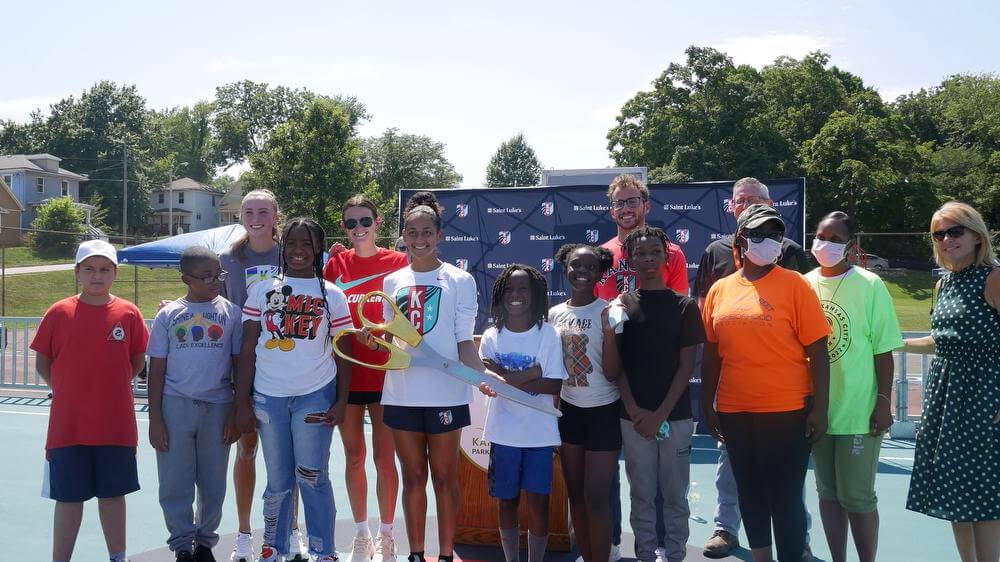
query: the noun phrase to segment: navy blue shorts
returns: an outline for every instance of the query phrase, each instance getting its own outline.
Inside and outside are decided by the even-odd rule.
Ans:
[[[622,407],[620,399],[606,405],[591,407],[578,407],[563,399],[559,404],[563,415],[559,418],[558,423],[560,433],[563,443],[581,446],[588,451],[618,451],[622,449],[622,441],[620,417]]]
[[[383,405],[383,422],[392,429],[429,434],[440,434],[463,428],[471,424],[470,410],[468,405],[423,407],[419,406],[405,406]]]
[[[43,496],[62,502],[83,502],[95,497],[100,498],[111,498],[125,495],[140,490],[137,474],[136,448],[120,446],[97,446],[75,445],[48,450],[47,482],[43,485]]]
[[[488,475],[489,495],[506,501],[518,497],[521,489],[534,493],[545,495],[550,494],[553,474],[553,446],[528,448],[514,447],[493,443],[491,447]]]

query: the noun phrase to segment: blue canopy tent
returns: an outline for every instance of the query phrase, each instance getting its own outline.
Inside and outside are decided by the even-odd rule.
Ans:
[[[221,253],[246,232],[240,224],[234,224],[206,230],[182,234],[163,239],[145,243],[123,249],[117,252],[119,263],[124,265],[143,266],[154,268],[178,267],[180,257],[184,250],[192,246],[198,245],[205,246],[217,254]]]

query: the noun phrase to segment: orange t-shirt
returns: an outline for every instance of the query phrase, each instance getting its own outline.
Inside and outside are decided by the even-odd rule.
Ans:
[[[816,294],[801,274],[775,266],[767,275],[753,282],[748,281],[738,271],[716,282],[708,292],[702,313],[708,342],[717,343],[722,362],[716,405],[719,412],[782,412],[803,409],[805,398],[813,393],[805,347],[830,334],[830,328]]]

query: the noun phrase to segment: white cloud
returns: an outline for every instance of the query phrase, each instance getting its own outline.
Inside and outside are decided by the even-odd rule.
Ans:
[[[47,114],[50,105],[58,101],[63,98],[56,96],[50,96],[48,97],[37,97],[6,99],[0,99],[0,119],[8,119],[20,122],[27,121],[32,111],[37,109],[41,109],[43,114]]]
[[[736,64],[748,64],[758,68],[773,63],[776,58],[783,55],[799,58],[813,51],[820,50],[829,52],[836,42],[831,38],[819,35],[799,34],[766,34],[754,36],[740,36],[728,38],[714,44],[713,46],[731,56]]]
[[[918,91],[921,87],[891,86],[884,87],[875,87],[884,102],[894,102],[899,96],[913,92]]]

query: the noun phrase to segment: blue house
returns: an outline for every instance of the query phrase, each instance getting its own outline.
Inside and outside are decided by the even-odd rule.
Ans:
[[[31,155],[0,155],[0,177],[10,189],[25,211],[21,214],[20,227],[24,229],[29,228],[36,216],[37,208],[50,199],[69,195],[86,214],[86,221],[89,226],[94,206],[80,202],[79,195],[80,183],[88,180],[87,176],[64,169],[59,166],[61,159],[49,154],[33,154]]]

